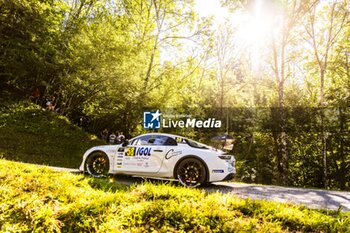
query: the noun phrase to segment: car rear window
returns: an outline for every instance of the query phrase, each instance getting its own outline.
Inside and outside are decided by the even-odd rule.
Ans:
[[[203,144],[200,143],[192,140],[186,139],[186,142],[189,146],[200,149],[210,149],[207,145]]]

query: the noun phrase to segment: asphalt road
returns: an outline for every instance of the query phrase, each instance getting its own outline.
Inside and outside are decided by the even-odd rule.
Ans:
[[[207,192],[219,192],[227,194],[231,194],[238,197],[243,198],[258,199],[276,201],[284,203],[288,203],[301,204],[311,208],[335,210],[341,209],[343,211],[350,212],[350,192],[342,191],[335,191],[314,189],[294,188],[275,186],[248,184],[233,182],[215,182],[202,188]],[[118,176],[115,177],[116,182],[129,185],[137,183],[142,183],[145,179],[137,177]],[[54,170],[75,173],[81,173],[76,169],[72,169],[53,167],[49,167]],[[164,180],[152,179],[146,179],[151,182],[165,182]]]
[[[218,190],[223,193],[229,193],[242,198],[260,199],[276,201],[286,203],[302,204],[310,208],[337,210],[341,208],[342,211],[350,212],[350,192],[340,191],[323,190],[315,189],[293,188],[288,187],[272,186],[249,184],[230,182],[218,182],[214,183],[208,188],[215,191]]]

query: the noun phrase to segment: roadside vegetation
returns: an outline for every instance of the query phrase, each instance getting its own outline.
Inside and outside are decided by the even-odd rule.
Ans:
[[[76,168],[80,165],[83,153],[89,148],[95,145],[100,145],[104,143],[95,136],[87,133],[77,126],[72,124],[66,117],[57,114],[43,109],[34,104],[21,102],[17,104],[14,103],[0,106],[0,152],[4,158],[12,160],[30,163]]]
[[[350,214],[334,211],[311,210],[300,206],[263,201],[243,200],[227,194],[214,193],[208,194],[202,190],[177,187],[171,184],[163,183],[154,184],[146,183],[131,186],[127,186],[105,179],[96,179],[64,172],[56,172],[46,168],[40,168],[34,165],[29,165],[0,159],[0,200],[0,228],[2,232],[156,232],[253,232],[350,232]]]

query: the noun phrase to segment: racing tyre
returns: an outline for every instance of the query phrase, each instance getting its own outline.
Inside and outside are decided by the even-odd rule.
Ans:
[[[86,161],[86,170],[88,173],[89,174],[94,177],[103,177],[107,175],[109,170],[109,160],[106,154],[100,151],[96,151],[89,155]]]
[[[180,162],[176,170],[176,175],[181,184],[187,187],[197,187],[203,185],[206,181],[206,169],[203,163],[197,159],[193,158],[187,158]]]

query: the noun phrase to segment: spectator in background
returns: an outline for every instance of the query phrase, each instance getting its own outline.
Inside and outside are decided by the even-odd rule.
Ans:
[[[78,122],[78,126],[83,127],[84,123],[84,116],[80,116]]]
[[[116,131],[116,137],[117,135],[115,143],[118,144],[122,143],[121,142],[119,139],[120,132],[118,131]]]
[[[47,110],[51,110],[52,106],[52,104],[51,100],[48,99],[46,103],[46,108]]]
[[[101,133],[101,137],[103,141],[107,142],[108,134],[108,130],[106,127]]]
[[[54,111],[55,109],[55,97],[51,97],[53,98],[48,98],[46,104],[46,109],[50,111]]]
[[[53,97],[52,96],[51,105],[50,111],[54,111],[56,106],[56,99],[57,98]]]
[[[36,104],[37,104],[38,101],[40,97],[40,92],[39,88],[36,88],[32,94],[29,98],[30,100]]]
[[[119,132],[121,133],[118,133],[118,138],[117,139],[119,143],[123,143],[125,140],[125,135],[124,137],[123,132]]]
[[[112,145],[116,143],[117,136],[116,135],[113,131],[109,136],[109,144],[111,144]]]

